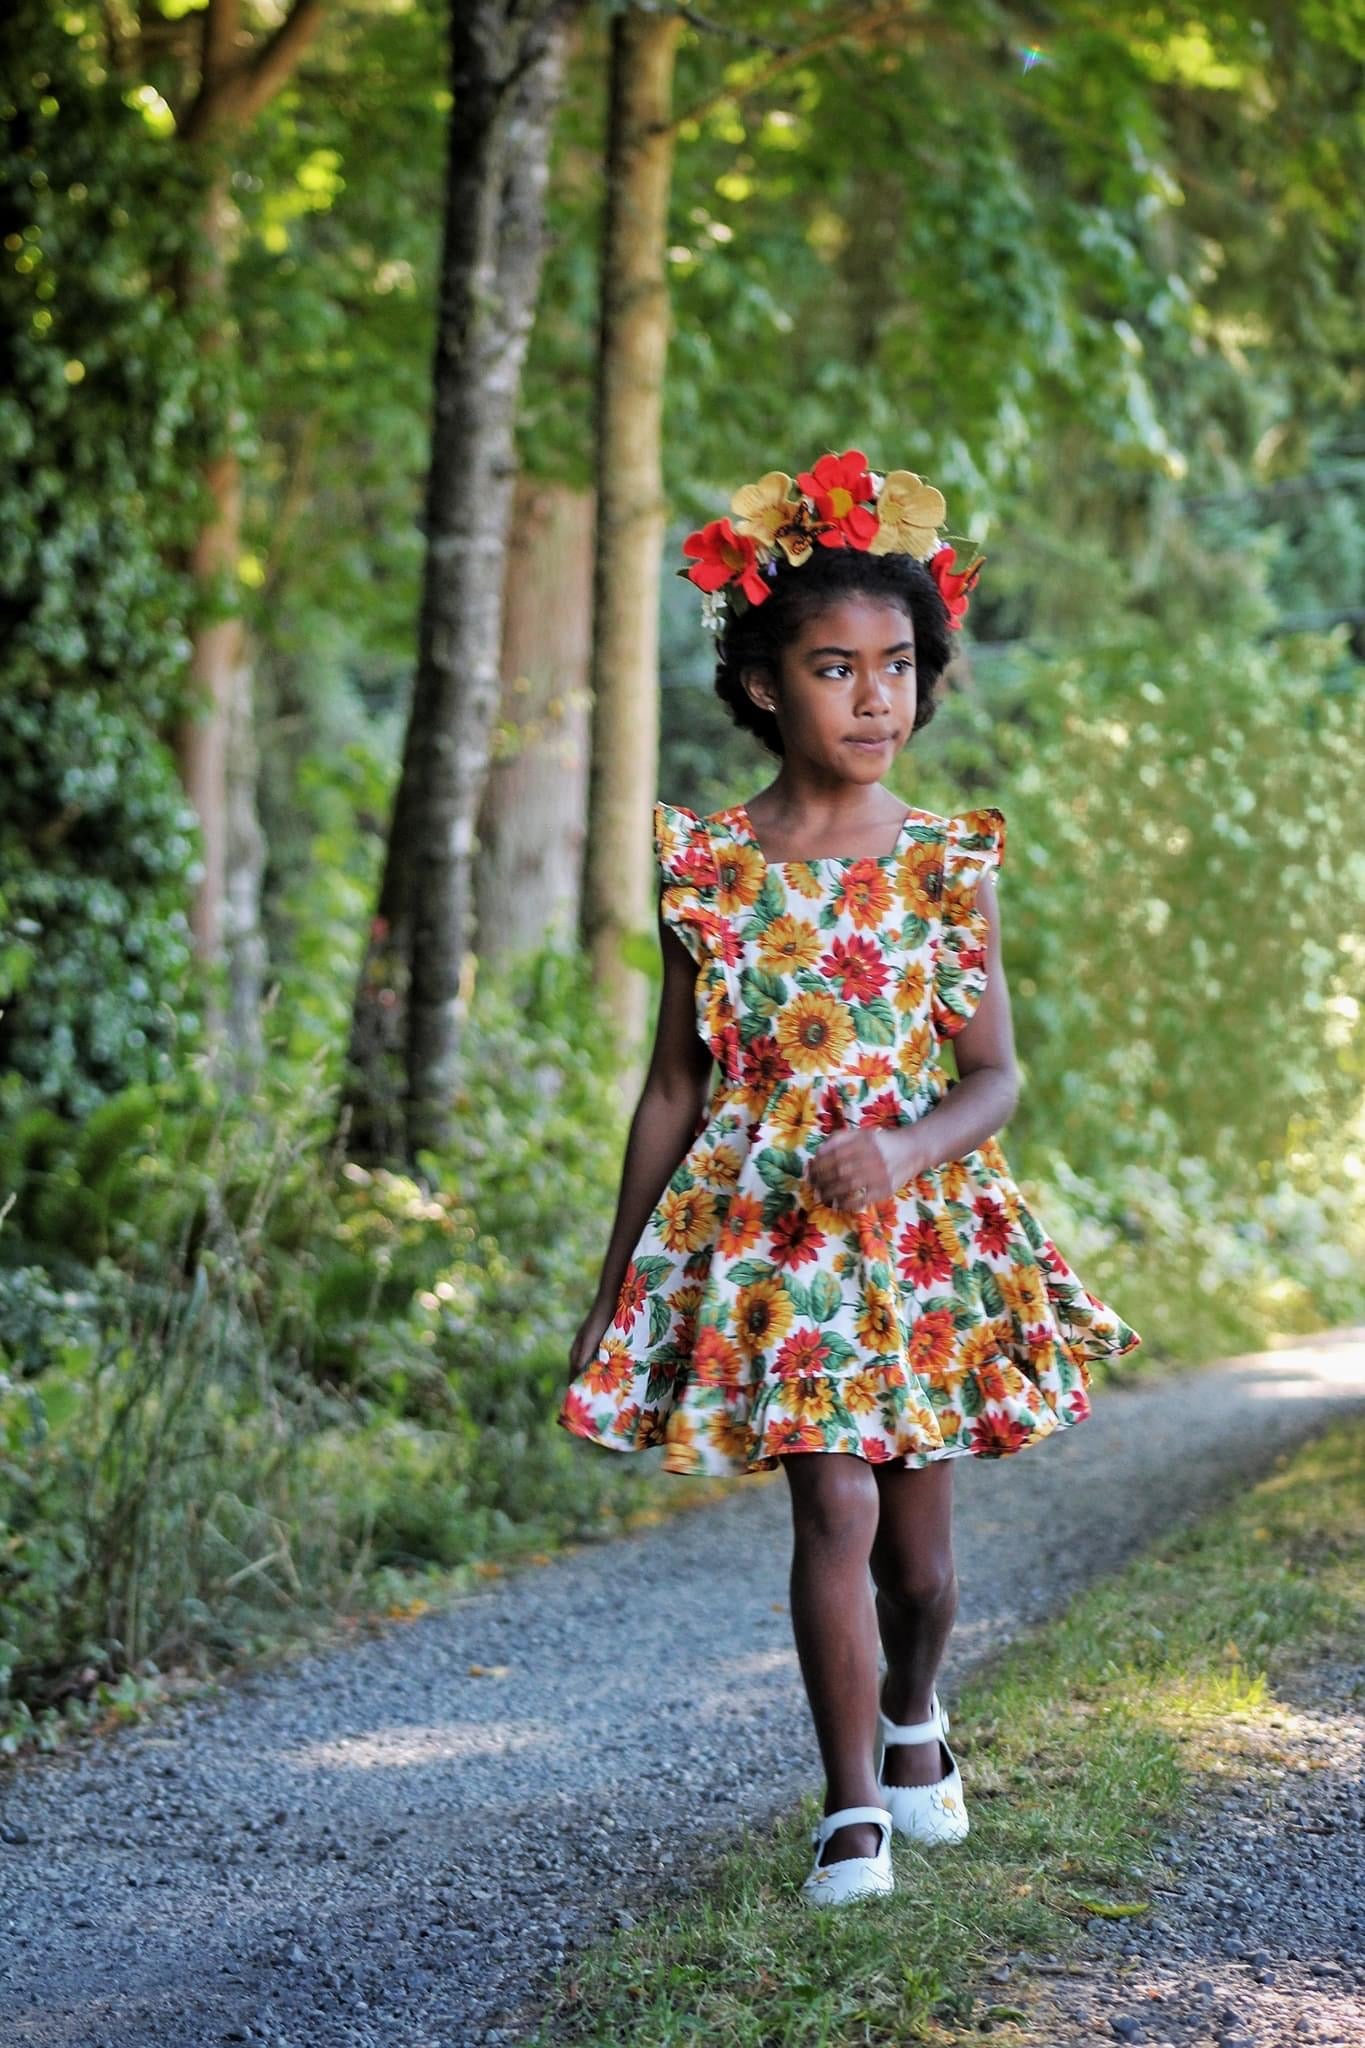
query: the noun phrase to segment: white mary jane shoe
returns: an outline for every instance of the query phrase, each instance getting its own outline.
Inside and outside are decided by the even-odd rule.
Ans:
[[[817,1856],[835,1830],[853,1822],[870,1821],[882,1827],[882,1838],[876,1855],[840,1859],[827,1864],[817,1862],[802,1886],[802,1897],[813,1907],[837,1906],[860,1897],[890,1894],[895,1889],[891,1857],[892,1815],[885,1807],[867,1805],[848,1807],[826,1815],[811,1834]]]
[[[878,1708],[883,1750],[877,1764],[878,1792],[891,1812],[895,1831],[927,1846],[958,1842],[968,1834],[969,1825],[959,1768],[945,1738],[950,1722],[934,1692],[930,1719],[917,1724],[895,1724]],[[921,1743],[937,1738],[949,1762],[948,1774],[936,1783],[920,1786],[890,1786],[881,1781],[886,1749],[891,1745]]]

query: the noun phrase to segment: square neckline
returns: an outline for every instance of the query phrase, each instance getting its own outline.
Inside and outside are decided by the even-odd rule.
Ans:
[[[745,804],[741,801],[714,815],[718,821],[739,824],[744,840],[758,855],[766,869],[783,870],[799,867],[826,867],[850,868],[869,863],[880,866],[901,860],[904,852],[904,841],[912,818],[937,820],[936,815],[913,805],[908,807],[899,827],[895,842],[890,852],[880,855],[840,856],[817,856],[774,861],[764,852]]]

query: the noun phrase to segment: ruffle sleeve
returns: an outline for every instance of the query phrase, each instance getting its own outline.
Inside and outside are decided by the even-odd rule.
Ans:
[[[1006,833],[1005,815],[995,806],[982,806],[947,818],[931,1006],[933,1026],[940,1037],[954,1037],[975,1013],[986,988],[988,920],[978,897],[981,877],[1002,867]]]
[[[714,906],[719,875],[711,842],[703,821],[694,812],[659,801],[654,806],[654,846],[661,878],[660,911],[665,925],[676,933],[699,966],[717,954],[725,922]]]

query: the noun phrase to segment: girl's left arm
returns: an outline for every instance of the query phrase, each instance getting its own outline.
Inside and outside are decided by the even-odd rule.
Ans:
[[[1021,1082],[1016,1060],[1010,1004],[1002,957],[999,911],[993,876],[985,873],[977,884],[977,899],[987,919],[987,983],[974,1014],[952,1038],[960,1078],[939,1103],[915,1123],[890,1128],[859,1126],[833,1134],[815,1153],[808,1171],[822,1199],[837,1207],[855,1206],[859,1190],[866,1188],[868,1201],[885,1200],[929,1168],[963,1156],[1006,1125],[1018,1102]]]

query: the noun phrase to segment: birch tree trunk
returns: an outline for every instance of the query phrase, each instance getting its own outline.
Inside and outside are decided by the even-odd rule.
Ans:
[[[345,1105],[352,1157],[416,1162],[422,1150],[440,1150],[450,1135],[461,1032],[471,986],[472,885],[475,832],[498,703],[503,580],[515,468],[514,428],[521,376],[540,279],[549,145],[571,27],[581,0],[451,0],[451,75],[454,103],[447,170],[434,378],[435,418],[425,506],[426,543],[417,667],[379,903],[355,1004]]]
[[[613,20],[607,190],[602,271],[596,462],[598,517],[595,555],[592,743],[584,927],[595,978],[621,1038],[627,1076],[635,1062],[644,1032],[647,983],[624,959],[623,941],[652,925],[650,822],[657,777],[658,721],[658,607],[666,513],[660,449],[669,306],[665,273],[668,205],[673,153],[670,99],[681,17],[629,8]]]
[[[513,532],[504,591],[501,664],[502,692],[496,742],[479,821],[476,901],[480,959],[513,957],[550,939],[576,943],[586,822],[593,506],[591,493],[520,476],[514,494]]]

